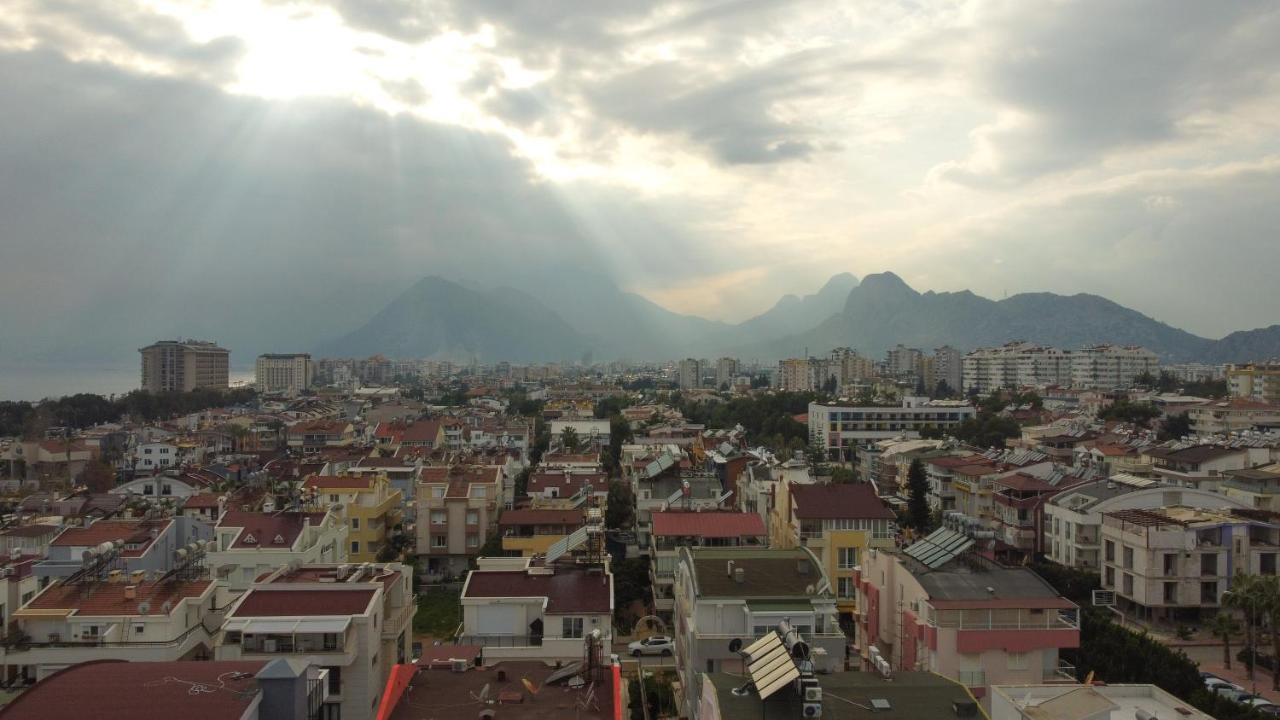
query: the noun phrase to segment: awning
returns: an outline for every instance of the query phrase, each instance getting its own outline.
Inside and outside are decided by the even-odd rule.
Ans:
[[[749,601],[746,606],[754,613],[775,613],[814,614],[814,608],[811,601]]]
[[[333,618],[313,619],[306,619],[298,621],[294,633],[344,633],[352,621],[350,617],[337,617]]]

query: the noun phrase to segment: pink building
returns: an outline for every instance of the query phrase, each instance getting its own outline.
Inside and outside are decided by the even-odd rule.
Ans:
[[[858,643],[864,668],[870,669],[873,655],[878,653],[896,670],[935,672],[964,684],[989,707],[988,688],[997,684],[1039,684],[1055,681],[1075,681],[1073,670],[1059,663],[1059,649],[1079,647],[1080,637],[1077,606],[1061,596],[1031,569],[1002,566],[969,550],[973,541],[949,530],[941,530],[901,552],[870,551],[855,575],[859,613]]]

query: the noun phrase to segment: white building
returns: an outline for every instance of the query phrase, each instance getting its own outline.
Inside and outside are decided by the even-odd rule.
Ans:
[[[693,358],[689,358],[680,361],[678,367],[678,386],[682,389],[691,389],[701,387],[702,363],[698,360]]]
[[[264,660],[282,657],[307,661],[326,668],[329,700],[340,707],[343,720],[366,720],[374,716],[393,666],[408,662],[412,641],[411,624],[416,605],[411,586],[411,574],[405,566],[394,564],[298,566],[281,568],[248,589],[228,611],[216,652],[216,660]]]
[[[1062,718],[1088,718],[1092,720],[1119,720],[1131,718],[1178,718],[1182,720],[1214,720],[1211,716],[1203,713],[1176,697],[1156,686],[1147,684],[1124,685],[1098,684],[1083,686],[1072,684],[1053,684],[1049,685],[997,685],[992,687],[990,720],[1054,720]]]
[[[1129,387],[1135,377],[1145,374],[1157,375],[1159,370],[1159,358],[1154,352],[1138,346],[1121,346],[1103,344],[1086,347],[1071,353],[1071,386],[1078,388],[1108,390]]]
[[[604,649],[612,643],[613,577],[607,566],[590,567],[565,564],[547,564],[531,558],[479,558],[477,569],[470,572],[462,590],[463,632],[459,644],[481,646],[485,664],[507,659],[575,662],[584,656],[584,643],[596,631]]]
[[[293,397],[313,386],[314,365],[309,354],[265,354],[258,356],[255,366],[255,385],[258,391],[264,393],[282,393]]]
[[[215,543],[207,555],[210,570],[233,591],[245,590],[251,586],[255,579],[273,570],[291,564],[319,564],[342,563],[348,559],[348,527],[343,509],[339,504],[322,513],[226,511],[214,529]]]
[[[844,455],[860,444],[897,437],[918,438],[920,429],[928,427],[947,429],[976,416],[976,409],[966,401],[934,400],[918,397],[906,397],[898,407],[870,406],[841,406],[810,403],[808,410],[810,443],[824,449],[829,456]]]
[[[983,394],[998,389],[1015,389],[1026,386],[1059,385],[1069,385],[1072,378],[1072,360],[1070,352],[1032,343],[1017,341],[994,348],[981,348],[968,353],[962,361],[962,384],[965,391],[975,388]]]

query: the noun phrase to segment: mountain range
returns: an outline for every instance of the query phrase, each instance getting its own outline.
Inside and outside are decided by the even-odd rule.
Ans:
[[[1217,340],[1197,336],[1093,294],[1024,293],[996,301],[969,292],[918,292],[890,271],[857,278],[846,272],[833,277],[811,296],[784,295],[770,310],[735,325],[670,311],[636,294],[625,292],[603,277],[589,275],[574,283],[530,281],[525,288],[474,289],[434,275],[418,281],[360,327],[315,349],[318,355],[356,357],[380,353],[388,356],[462,360],[533,362],[572,360],[651,360],[728,355],[762,361],[826,352],[835,347],[852,347],[873,358],[899,343],[928,350],[945,344],[964,350],[1024,340],[1070,349],[1094,343],[1137,344],[1155,351],[1165,362],[1238,362],[1280,356],[1280,325],[1237,332]]]

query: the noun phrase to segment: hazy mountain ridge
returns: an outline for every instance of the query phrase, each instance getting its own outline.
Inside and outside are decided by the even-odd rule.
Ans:
[[[440,278],[424,278],[361,327],[322,349],[321,355],[465,358],[526,361],[594,359],[654,360],[731,355],[746,360],[770,361],[848,345],[873,358],[899,343],[928,351],[949,344],[963,351],[1022,339],[1072,350],[1093,343],[1138,344],[1153,350],[1165,361],[1235,362],[1280,356],[1280,325],[1233,333],[1218,341],[1196,336],[1096,295],[1035,292],[993,301],[968,291],[919,293],[890,271],[858,279],[846,273],[831,278],[816,294],[783,297],[768,311],[736,325],[672,312],[597,275],[571,283],[529,282],[524,289],[473,290]]]

